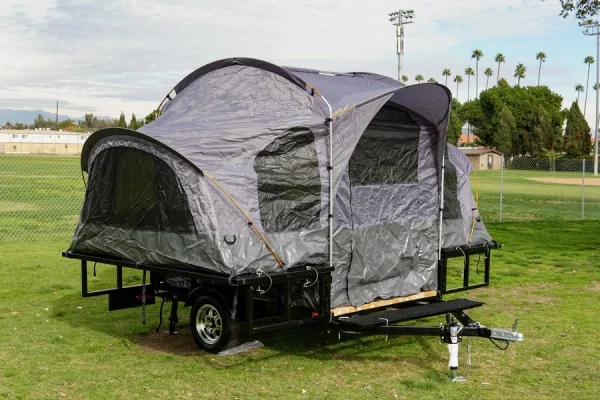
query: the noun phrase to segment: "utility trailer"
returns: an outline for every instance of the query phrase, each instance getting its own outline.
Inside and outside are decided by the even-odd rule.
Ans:
[[[457,364],[457,347],[462,335],[509,341],[524,339],[516,332],[485,328],[463,313],[482,304],[464,299],[444,300],[443,295],[489,285],[490,251],[498,247],[485,228],[469,183],[470,163],[463,153],[445,142],[452,96],[446,87],[436,84],[403,85],[393,79],[370,73],[338,73],[279,66],[247,57],[215,61],[192,72],[169,92],[157,109],[157,119],[135,131],[122,128],[99,129],[86,140],[81,155],[82,176],[88,172],[85,200],[67,257],[81,260],[83,296],[108,294],[110,310],[149,304],[159,297],[172,302],[169,331],[174,332],[179,302],[191,307],[190,325],[197,343],[207,351],[216,352],[237,342],[237,337],[309,323],[330,323],[343,335],[393,334],[435,335],[451,346],[451,366]],[[87,269],[90,262],[116,265],[117,288],[93,292],[87,289]],[[464,258],[463,285],[448,289],[448,259]],[[441,327],[396,326],[392,324],[441,314],[452,315]],[[123,287],[122,267],[145,271],[142,286]],[[484,282],[470,284],[471,258],[484,257]]]
[[[463,337],[480,337],[506,343],[524,340],[523,334],[516,332],[516,323],[511,330],[487,328],[469,317],[464,311],[482,306],[485,303],[464,299],[443,300],[443,295],[489,286],[491,251],[502,247],[495,242],[491,244],[444,249],[438,273],[439,289],[391,299],[381,299],[358,307],[346,306],[331,308],[331,268],[325,265],[302,268],[271,274],[256,274],[231,277],[209,271],[202,272],[181,268],[146,265],[112,257],[96,256],[69,251],[63,252],[63,257],[81,260],[81,288],[83,297],[107,295],[109,311],[143,306],[143,319],[145,324],[145,305],[154,304],[157,297],[162,299],[159,316],[161,326],[164,303],[171,302],[168,330],[169,334],[176,333],[179,303],[190,308],[189,324],[196,344],[207,352],[216,353],[235,346],[255,334],[280,330],[307,324],[323,324],[337,331],[339,337],[357,337],[369,335],[428,336],[439,337],[441,342],[450,345],[450,366],[455,378],[458,365],[458,345]],[[116,288],[88,291],[88,268],[92,262],[116,266]],[[448,258],[464,257],[463,283],[460,287],[446,288]],[[483,283],[469,284],[470,256],[483,256]],[[145,281],[141,285],[123,286],[122,268],[142,269]],[[394,325],[440,315],[446,315],[446,323],[438,326]],[[314,287],[318,302],[307,308],[303,296],[305,287]]]

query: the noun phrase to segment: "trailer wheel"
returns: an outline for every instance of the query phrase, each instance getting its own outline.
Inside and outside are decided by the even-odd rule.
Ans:
[[[210,353],[217,353],[222,350],[233,347],[237,344],[239,337],[239,322],[232,320],[227,309],[220,301],[213,297],[207,296],[202,296],[197,299],[191,310],[190,317],[190,325],[193,336],[198,346]]]

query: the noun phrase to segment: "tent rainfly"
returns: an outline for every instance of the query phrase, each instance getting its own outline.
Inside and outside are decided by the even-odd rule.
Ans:
[[[211,271],[231,275],[265,273],[330,264],[334,267],[330,306],[365,304],[375,299],[403,296],[437,288],[437,261],[441,247],[490,240],[480,220],[473,226],[472,196],[465,176],[470,172],[463,161],[452,162],[454,151],[447,151],[445,138],[451,95],[446,87],[434,83],[406,86],[390,78],[370,73],[326,73],[314,70],[281,67],[255,59],[236,58],[217,61],[197,69],[179,82],[159,106],[159,118],[136,131],[119,128],[100,129],[88,138],[82,151],[81,166],[89,178],[84,205],[70,250],[91,254],[107,254],[141,263]],[[444,176],[444,159],[449,172]]]

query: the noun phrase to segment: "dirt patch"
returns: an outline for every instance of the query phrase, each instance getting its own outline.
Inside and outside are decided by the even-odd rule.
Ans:
[[[6,212],[29,211],[35,211],[39,209],[34,204],[13,202],[0,201],[0,212]]]
[[[189,327],[182,327],[177,329],[177,333],[173,335],[168,335],[168,330],[163,327],[158,333],[154,331],[144,335],[135,335],[133,338],[134,342],[141,346],[143,351],[151,353],[163,353],[174,354],[184,356],[205,356],[208,354],[199,350],[193,338]]]
[[[571,185],[577,185],[581,186],[582,182],[582,178],[549,178],[541,177],[539,178],[526,178],[529,180],[544,183],[562,184]],[[600,186],[600,178],[585,178],[585,186]]]
[[[588,290],[593,291],[597,291],[600,292],[600,282],[595,281],[593,282],[584,289]]]
[[[544,294],[539,292],[546,292],[551,293],[556,284],[552,283],[547,284],[525,285],[520,285],[513,287],[506,287],[501,289],[489,287],[477,293],[473,292],[470,294],[469,298],[473,300],[479,300],[485,302],[490,300],[489,296],[493,298],[509,298],[519,304],[518,308],[529,310],[530,308],[540,304],[548,304],[554,306],[559,299],[555,297]],[[502,306],[505,308],[515,308],[515,306],[511,306],[506,303]],[[484,295],[485,296],[479,299],[479,294]]]

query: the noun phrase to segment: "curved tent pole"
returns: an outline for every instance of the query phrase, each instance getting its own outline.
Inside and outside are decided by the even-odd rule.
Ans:
[[[333,116],[332,107],[322,94],[307,82],[306,83],[307,87],[309,87],[313,93],[317,94],[322,99],[329,109],[329,116],[326,120],[328,128],[329,142],[329,164],[327,168],[329,175],[329,213],[328,217],[329,231],[329,266],[333,268],[333,210],[334,212],[333,203],[333,137],[332,133],[333,127],[332,123],[333,121]]]
[[[247,221],[248,225],[250,225],[260,238],[263,242],[269,251],[277,261],[280,267],[283,267],[285,264],[277,255],[266,239],[261,233],[253,222],[250,218],[244,211],[241,207],[223,187],[203,169],[203,175],[207,177],[235,206],[237,208]]]

